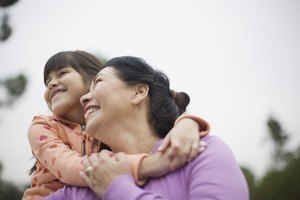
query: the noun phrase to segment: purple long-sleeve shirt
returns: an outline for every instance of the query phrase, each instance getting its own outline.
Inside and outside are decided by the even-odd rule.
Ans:
[[[151,200],[156,199],[162,200],[166,199],[177,200],[248,200],[249,196],[247,184],[245,179],[234,157],[232,152],[222,140],[215,136],[208,136],[202,139],[208,143],[206,150],[185,166],[177,170],[162,177],[150,179],[146,185],[142,188],[136,186],[133,178],[128,175],[124,175],[117,178],[110,184],[104,196],[103,200]],[[93,200],[100,199],[90,190],[87,188],[67,186],[63,188],[45,198],[45,200],[60,200],[64,199],[73,200],[79,200],[83,199],[88,200]]]

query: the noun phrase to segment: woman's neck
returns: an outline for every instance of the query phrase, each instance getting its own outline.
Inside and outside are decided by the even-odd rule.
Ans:
[[[125,132],[124,130],[119,134],[118,139],[114,138],[114,140],[110,142],[112,144],[108,146],[110,146],[113,152],[124,152],[129,154],[133,154],[146,153],[151,154],[155,145],[158,141],[160,138],[152,131],[144,129],[145,130],[141,129],[142,130],[129,131]]]

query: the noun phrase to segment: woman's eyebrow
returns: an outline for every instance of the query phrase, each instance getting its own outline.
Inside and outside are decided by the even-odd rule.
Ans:
[[[93,84],[95,84],[95,82],[99,76],[103,75],[104,74],[100,73],[98,74],[93,78],[92,83]]]
[[[96,80],[99,76],[101,74],[98,74],[93,78],[92,83],[93,84],[94,84]]]

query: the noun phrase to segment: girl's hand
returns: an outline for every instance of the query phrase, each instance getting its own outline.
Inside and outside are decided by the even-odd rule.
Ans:
[[[85,172],[80,172],[80,176],[97,195],[102,198],[105,192],[114,179],[121,175],[127,174],[131,174],[131,167],[129,161],[127,157],[124,153],[120,153],[114,154],[111,151],[103,150],[99,153],[95,153],[88,157],[84,161]]]
[[[164,175],[168,173],[173,170],[170,167],[175,158],[168,156],[172,154],[172,149],[168,147],[165,151],[161,152],[157,152],[154,154],[150,156],[146,157],[141,161],[138,174],[139,180],[146,180],[150,177],[159,177]],[[204,151],[206,147],[207,146],[205,142],[201,141],[200,144],[200,152]]]
[[[186,163],[186,162],[190,161],[196,157],[200,153],[205,150],[206,144],[204,143],[199,143],[200,138],[199,129],[199,124],[195,121],[189,118],[184,118],[179,121],[163,140],[158,150],[161,152],[165,152],[168,148],[168,155],[171,160],[170,170],[174,170],[180,167]]]
[[[182,118],[177,124],[168,134],[164,139],[158,150],[155,154],[145,158],[141,161],[139,169],[138,176],[140,180],[146,179],[150,177],[158,177],[166,174],[182,166],[196,157],[200,153],[204,151],[207,145],[203,140],[199,142],[200,138],[199,127],[198,123],[193,120],[189,118]]]

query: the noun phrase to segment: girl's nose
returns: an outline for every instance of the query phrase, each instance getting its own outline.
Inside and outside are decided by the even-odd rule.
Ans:
[[[52,79],[48,84],[48,88],[51,89],[57,86],[58,85],[58,81],[56,79]]]

